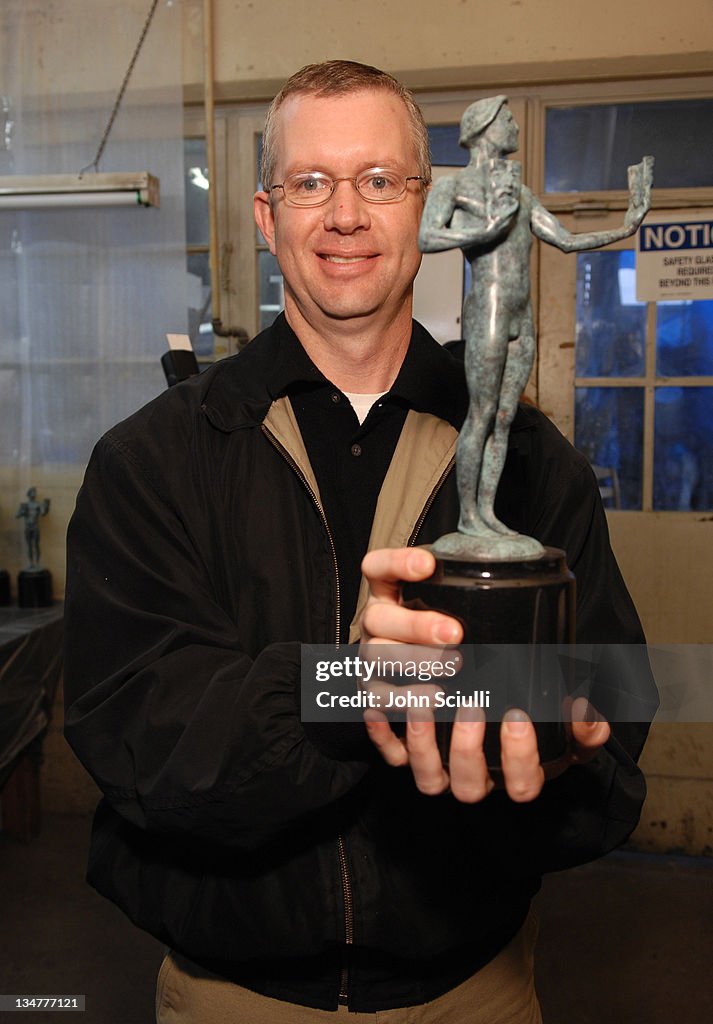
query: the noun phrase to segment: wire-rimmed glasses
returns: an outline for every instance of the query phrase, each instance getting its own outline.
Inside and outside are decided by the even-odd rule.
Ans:
[[[409,181],[420,181],[429,184],[421,175],[407,176],[390,169],[375,167],[366,170],[354,177],[345,177],[333,178],[321,171],[298,172],[287,176],[283,182],[269,187],[267,191],[271,192],[276,189],[282,189],[286,202],[291,205],[300,206],[319,206],[328,201],[333,193],[338,182],[351,181],[360,196],[369,202],[386,203],[398,200],[405,192]]]

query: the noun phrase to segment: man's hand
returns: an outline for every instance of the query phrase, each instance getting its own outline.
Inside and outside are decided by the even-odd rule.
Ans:
[[[367,554],[362,563],[362,571],[369,583],[369,596],[361,618],[361,642],[397,644],[401,643],[433,645],[455,644],[462,640],[462,627],[456,619],[434,611],[416,611],[403,607],[401,600],[401,581],[414,581],[428,579],[435,570],[435,557],[424,548],[376,549]]]
[[[496,786],[487,765],[483,749],[485,720],[470,709],[460,709],[453,725],[448,770],[444,767],[437,747],[434,721],[429,714],[408,714],[405,739],[396,736],[385,716],[379,711],[365,711],[365,721],[370,738],[388,765],[411,767],[417,788],[427,795],[438,795],[449,788],[458,801],[473,803],[482,800]],[[463,628],[457,620],[437,612],[405,608],[401,601],[401,581],[427,579],[435,570],[435,559],[427,550],[406,548],[375,550],[367,554],[362,563],[362,570],[370,585],[370,592],[361,620],[362,644],[408,644],[442,646],[460,643]],[[535,799],[541,791],[546,778],[553,778],[575,763],[582,763],[592,758],[609,737],[609,725],[591,710],[587,701],[581,698],[573,703],[568,749],[561,759],[544,767],[540,762],[534,725],[523,712],[511,711],[505,715],[500,733],[503,786],[514,801],[523,802]]]

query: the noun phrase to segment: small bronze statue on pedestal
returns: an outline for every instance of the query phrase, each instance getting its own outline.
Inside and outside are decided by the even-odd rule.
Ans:
[[[40,565],[40,518],[48,514],[51,499],[37,500],[35,487],[30,487],[27,492],[27,500],[21,503],[16,513],[16,518],[23,518],[25,522],[25,539],[29,562],[28,566],[18,573],[18,605],[24,608],[49,606],[53,602],[51,573]]]
[[[404,598],[418,607],[430,607],[458,618],[464,626],[464,644],[519,645],[572,643],[574,639],[574,578],[560,549],[546,548],[536,539],[515,532],[495,516],[494,503],[507,452],[510,427],[534,362],[536,342],[530,294],[529,259],[533,236],[566,252],[592,249],[633,235],[649,208],[653,166],[652,156],[628,169],[629,203],[622,228],[572,235],[521,182],[521,163],[506,158],[518,149],[519,131],[504,95],[479,100],[467,108],[461,122],[460,144],[471,152],[468,166],[434,184],[425,204],[419,237],[421,251],[432,252],[461,248],[472,269],[472,287],[464,302],[465,372],[471,403],[458,440],[456,460],[460,515],[457,531],[441,537],[430,547],[436,558],[436,571],[429,580],[403,586]],[[538,659],[532,656],[532,672],[518,673],[504,704],[525,709],[533,717],[539,717],[538,738],[542,762],[558,757],[566,741],[561,721],[542,722],[543,708],[553,708],[550,680],[537,671]],[[497,734],[489,727],[485,750],[490,765],[498,764]]]

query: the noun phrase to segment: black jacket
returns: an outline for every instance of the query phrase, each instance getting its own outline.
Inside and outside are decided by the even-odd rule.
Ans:
[[[541,873],[596,857],[622,842],[636,824],[646,787],[635,764],[646,730],[623,728],[592,763],[570,768],[531,804],[516,805],[500,792],[474,806],[418,794],[408,772],[390,769],[377,758],[359,726],[308,727],[299,718],[299,642],[333,642],[337,615],[333,548],[298,437],[290,437],[289,405],[280,396],[280,355],[287,326],[282,318],[238,355],[166,393],[106,434],[93,453],[69,530],[66,605],[66,736],[104,793],[93,832],[89,881],[142,927],[188,957],[274,996],[333,1009],[340,979],[330,971],[310,989],[300,965],[337,955],[347,942],[366,956],[397,957],[419,964],[465,950],[469,973],[500,950],[521,924]],[[542,414],[522,407],[514,425],[497,507],[511,525],[565,551],[578,581],[579,638],[583,640],[641,643],[641,628],[610,551],[605,519],[590,469]],[[464,410],[462,368],[415,324],[411,358],[427,381],[437,377],[443,407]],[[427,542],[456,526],[455,473],[447,467],[427,497],[428,513],[413,509],[411,537],[392,531],[393,542]],[[378,985],[360,987],[357,969],[349,989],[352,1009],[377,1009]],[[444,984],[419,980],[421,999],[433,998]],[[429,431],[444,424],[426,411],[412,414]]]

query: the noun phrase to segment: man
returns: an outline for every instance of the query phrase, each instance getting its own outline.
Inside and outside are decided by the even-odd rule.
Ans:
[[[501,729],[505,789],[494,790],[482,754],[482,724],[457,722],[445,771],[429,723],[410,723],[403,742],[380,720],[362,726],[302,724],[299,712],[300,642],[326,643],[354,638],[443,644],[459,641],[460,625],[446,616],[403,608],[398,581],[428,577],[433,558],[407,545],[431,541],[458,522],[452,450],[469,401],[460,365],[411,320],[412,286],[420,261],[416,237],[430,175],[425,127],[413,100],[394,79],[370,67],[338,61],[302,69],[275,99],[266,125],[262,190],[255,197],[256,220],[285,277],[285,314],[240,354],[162,396],[102,438],[92,458],[70,530],[67,601],[66,735],[105,793],[95,821],[89,881],[172,949],[161,969],[157,999],[158,1021],[271,1021],[374,1020],[378,1010],[400,1023],[419,1005],[419,1019],[491,1024],[540,1020],[532,979],[533,923],[527,912],[541,872],[596,856],[624,839],[637,820],[644,789],[634,762],[644,737],[636,730],[622,743],[601,720],[575,724],[570,752],[545,784],[532,725],[517,715]],[[639,641],[640,627],[608,546],[605,523],[587,467],[539,413],[523,410],[500,493],[512,519],[565,549],[581,577],[579,608],[582,639]]]

